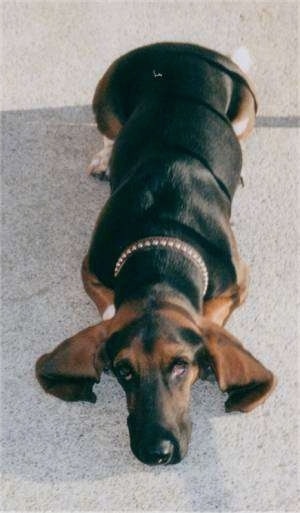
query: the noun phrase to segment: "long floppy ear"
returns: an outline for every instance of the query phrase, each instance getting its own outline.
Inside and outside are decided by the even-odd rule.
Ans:
[[[203,349],[199,353],[199,364],[204,367],[211,366],[218,382],[220,388],[223,392],[227,392],[230,395],[225,403],[226,412],[235,411],[249,412],[257,406],[265,401],[277,383],[274,375],[249,353],[229,332],[217,325],[206,321],[203,328],[201,325],[201,333],[203,337],[204,345]]]
[[[104,365],[103,352],[104,343],[108,337],[107,330],[109,321],[105,321],[93,326],[92,326],[78,333],[74,336],[66,340],[56,347],[51,353],[45,354],[39,358],[36,364],[36,375],[39,382],[46,392],[67,401],[76,401],[81,400],[96,403],[96,396],[92,390],[94,383],[99,382],[101,372]]]

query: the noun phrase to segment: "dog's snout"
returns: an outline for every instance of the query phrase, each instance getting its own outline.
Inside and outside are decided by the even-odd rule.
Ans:
[[[187,452],[190,431],[189,427],[191,424],[187,423],[186,428],[180,432],[175,425],[172,430],[165,428],[162,424],[155,423],[139,425],[135,416],[130,414],[127,420],[130,434],[131,449],[137,458],[142,462],[149,465],[161,465],[176,464],[180,462]]]
[[[174,446],[171,441],[166,439],[162,439],[151,446],[149,446],[145,452],[145,459],[147,463],[155,465],[162,464],[167,464],[171,462],[174,452]]]

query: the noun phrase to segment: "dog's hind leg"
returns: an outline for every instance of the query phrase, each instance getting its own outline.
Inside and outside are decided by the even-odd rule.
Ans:
[[[256,114],[255,109],[255,104],[253,96],[247,87],[242,84],[238,84],[235,86],[235,90],[231,104],[229,109],[228,116],[232,124],[233,129],[236,135],[239,140],[243,140],[247,138],[251,133],[254,127]]]
[[[236,50],[230,59],[239,66],[246,76],[248,82],[251,89],[242,82],[237,80],[234,81],[234,87],[231,102],[227,114],[231,122],[234,131],[239,140],[244,140],[250,135],[254,127],[257,107],[253,91],[255,90],[248,73],[251,66],[251,58],[247,48],[241,47]]]
[[[93,100],[93,108],[98,128],[103,136],[103,147],[93,158],[87,169],[87,173],[90,175],[97,176],[103,179],[107,178],[109,174],[109,161],[114,141],[122,127],[122,124],[119,117],[116,113],[117,109],[115,103],[118,96],[117,91],[113,91],[116,87],[113,80],[115,73],[116,63],[113,63],[108,69],[97,85]]]

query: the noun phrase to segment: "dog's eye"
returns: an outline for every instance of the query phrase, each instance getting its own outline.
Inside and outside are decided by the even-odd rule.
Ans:
[[[117,367],[116,371],[119,377],[124,380],[129,381],[132,379],[133,375],[133,373],[130,367],[125,367],[118,366],[120,367]]]
[[[184,361],[186,360],[179,359],[175,361],[172,368],[172,377],[182,377],[186,372],[188,368],[188,362]]]

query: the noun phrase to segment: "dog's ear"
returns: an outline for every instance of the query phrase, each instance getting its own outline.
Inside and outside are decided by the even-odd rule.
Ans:
[[[269,395],[273,389],[276,383],[274,375],[249,353],[229,332],[215,324],[206,322],[201,329],[204,344],[198,355],[199,364],[203,368],[211,367],[215,375],[221,390],[228,393],[229,397],[225,403],[226,412],[235,411],[249,412],[264,401]]]
[[[104,344],[108,337],[108,329],[109,321],[105,321],[93,326],[92,326],[78,333],[74,336],[66,340],[56,347],[51,353],[45,354],[39,358],[36,364],[36,375],[39,382],[46,392],[67,401],[75,401],[80,400],[92,402],[96,402],[96,396],[92,390],[94,384],[100,380],[100,375],[105,363],[104,360]]]

